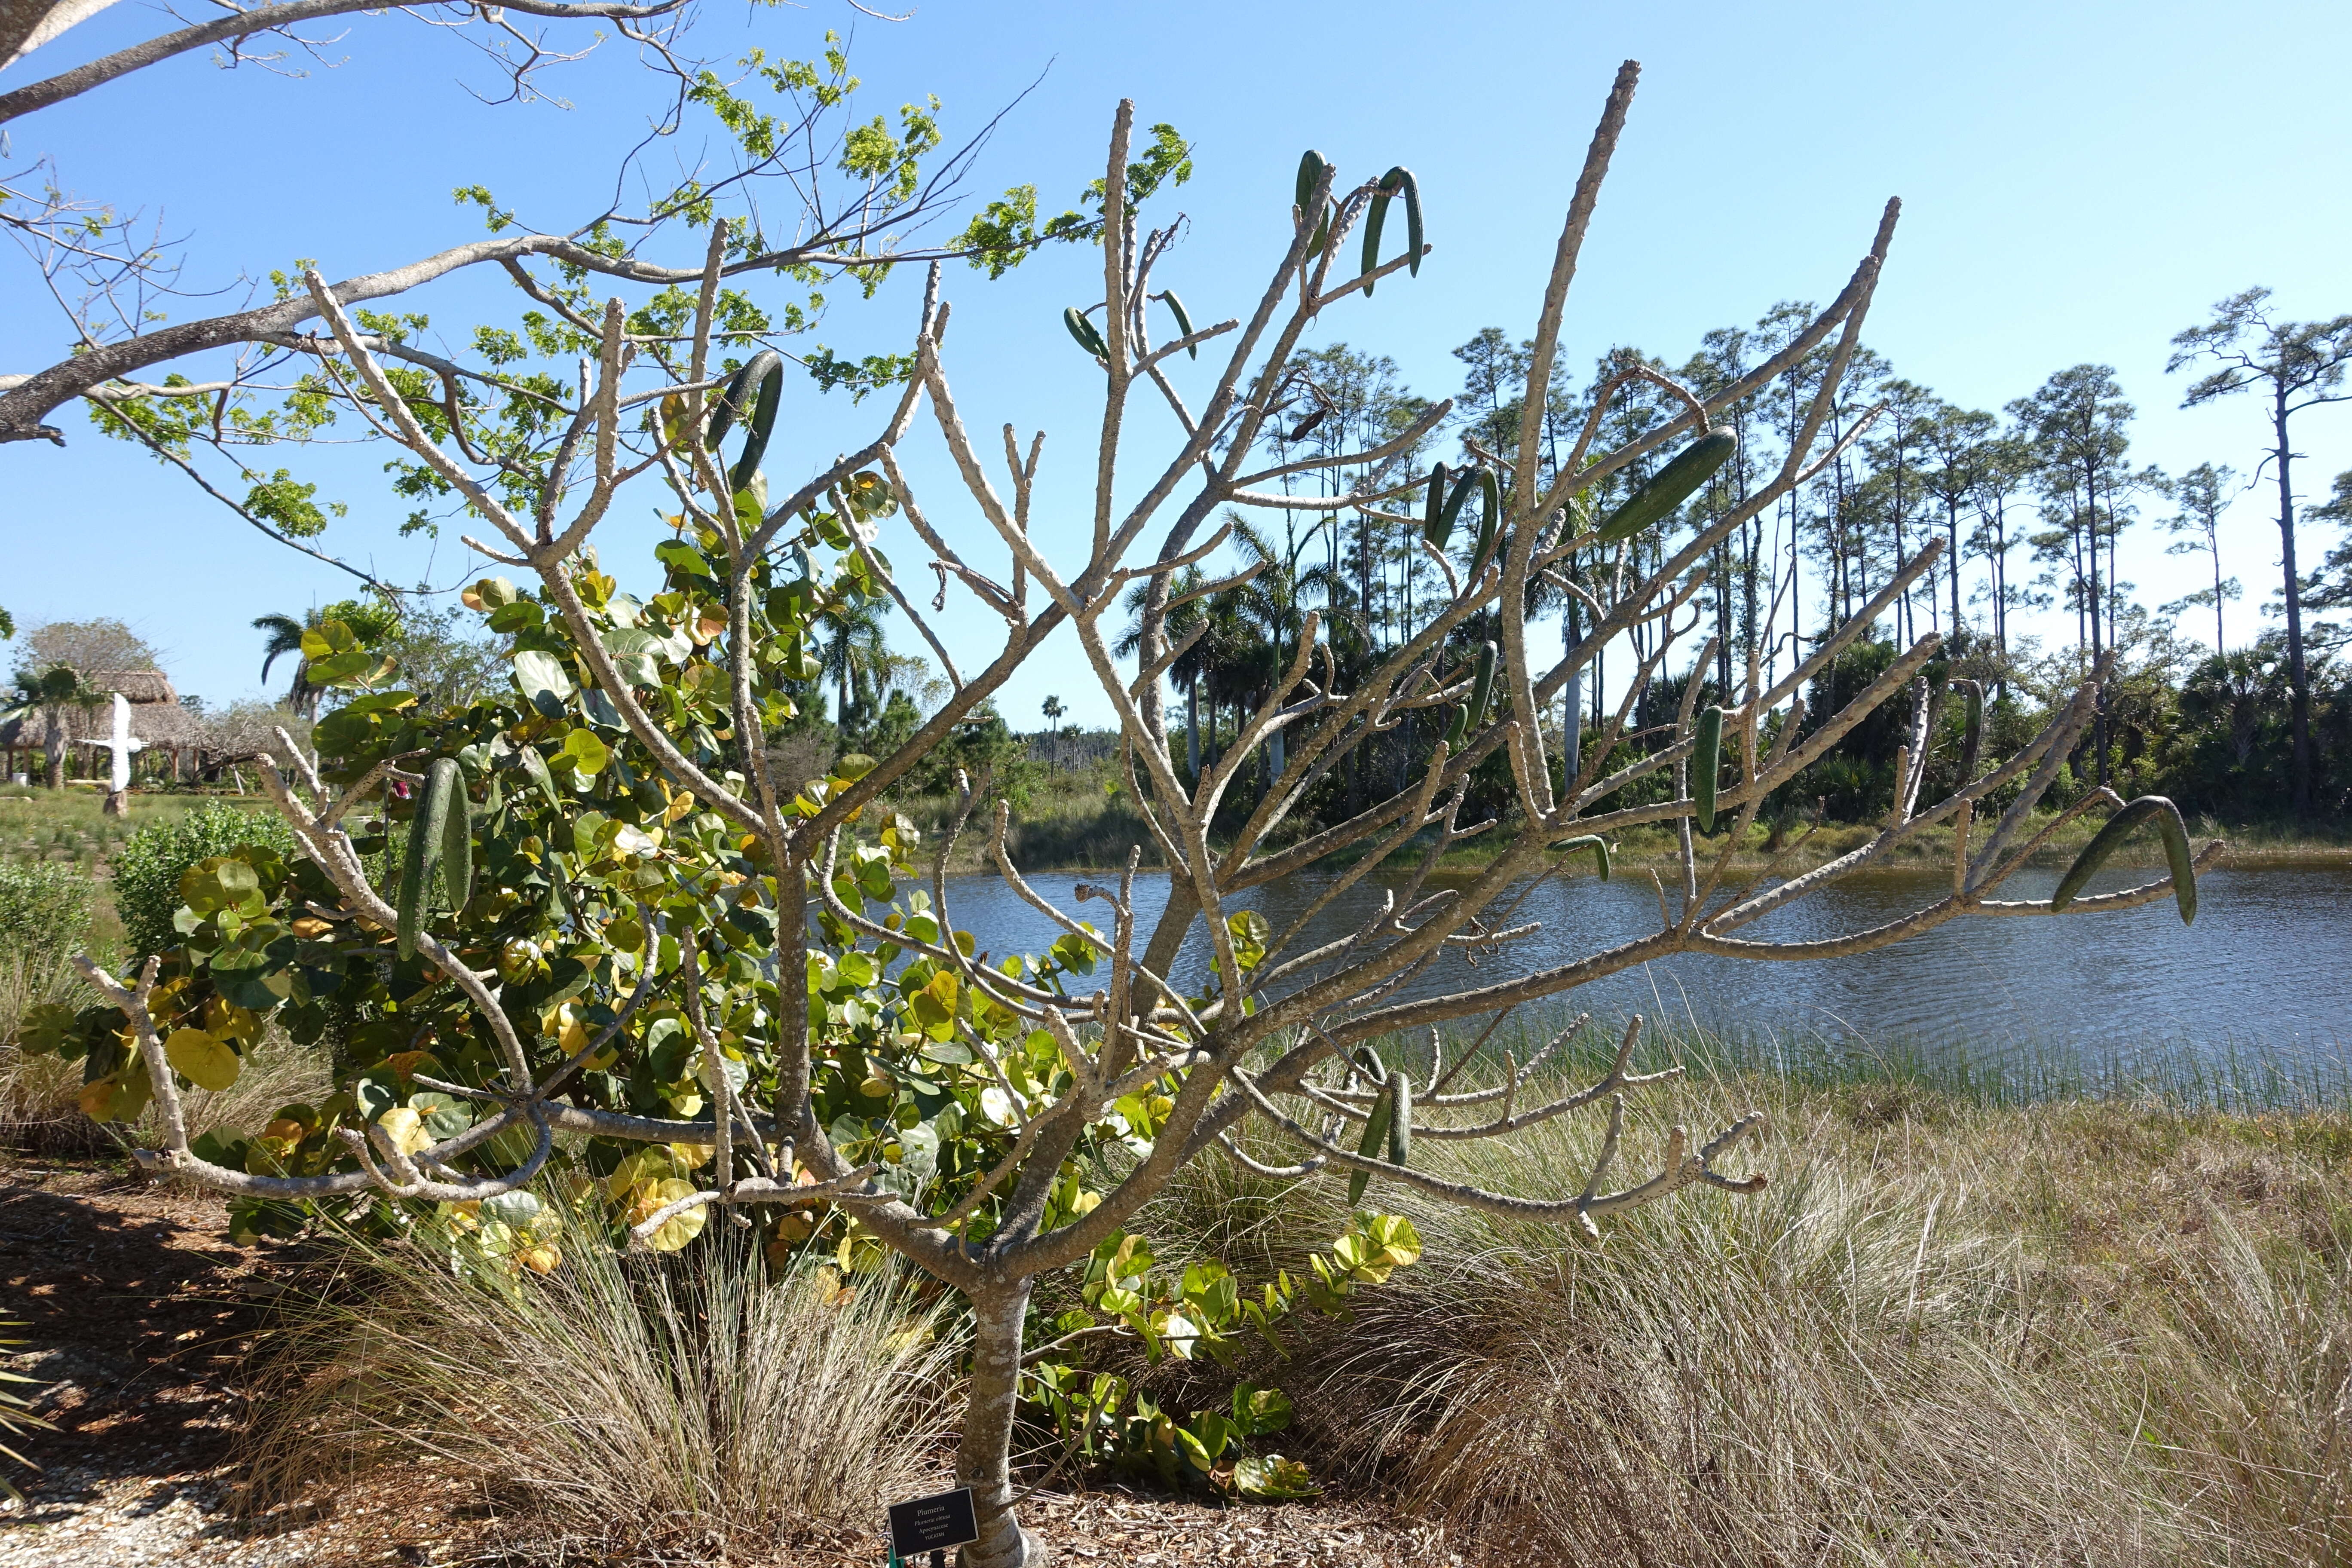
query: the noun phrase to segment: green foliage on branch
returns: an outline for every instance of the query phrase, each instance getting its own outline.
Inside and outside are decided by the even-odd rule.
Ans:
[[[728,603],[725,542],[692,527],[657,546],[662,590],[640,601],[585,556],[567,575],[603,655],[658,725],[657,743],[629,730],[553,595],[485,577],[464,596],[489,633],[507,639],[507,681],[467,700],[426,700],[342,619],[304,627],[300,646],[313,679],[341,699],[312,731],[320,779],[345,795],[352,846],[378,898],[356,900],[270,819],[219,808],[142,840],[132,857],[131,918],[163,973],[148,1003],[172,1072],[196,1088],[227,1089],[268,1028],[337,1047],[338,1082],[318,1104],[288,1105],[249,1135],[197,1139],[196,1158],[254,1175],[305,1177],[359,1172],[362,1160],[428,1156],[443,1178],[504,1175],[531,1157],[527,1128],[465,1142],[522,1079],[562,1079],[562,1104],[610,1116],[656,1119],[664,1136],[560,1140],[537,1181],[592,1232],[674,1251],[695,1242],[710,1210],[667,1206],[745,1173],[711,1172],[719,1081],[741,1106],[778,1100],[790,1011],[807,1018],[813,1111],[841,1157],[983,1241],[1010,1199],[982,1181],[1017,1149],[1029,1119],[1073,1090],[1069,1050],[971,984],[965,964],[988,965],[1073,1005],[1101,962],[1090,926],[1036,954],[989,953],[973,932],[946,929],[923,882],[921,834],[901,815],[854,814],[824,865],[812,931],[778,930],[779,887],[766,842],[675,784],[659,752],[747,794],[757,738],[737,731],[726,626],[742,616],[749,635],[734,641],[763,734],[793,724],[828,618],[852,615],[881,595],[875,553],[852,540],[897,502],[878,476],[859,475],[748,573],[743,604]],[[1278,1323],[1297,1308],[1344,1314],[1349,1292],[1417,1259],[1420,1246],[1403,1220],[1362,1215],[1296,1285],[1286,1274],[1252,1291],[1212,1264],[1161,1281],[1141,1237],[1115,1235],[1087,1266],[1078,1318],[1163,1353],[1232,1363],[1231,1342],[1249,1331],[1279,1347]],[[1088,1394],[1071,1439],[1106,1463],[1178,1452],[1212,1489],[1246,1498],[1307,1495],[1303,1469],[1250,1443],[1278,1426],[1279,1397],[1250,1387],[1228,1415],[1196,1415],[1181,1425],[1122,1384]],[[89,1114],[127,1122],[147,1111],[153,1086],[114,1008],[47,1008],[29,1023],[25,1047],[83,1063]],[[1106,1105],[1066,1157],[1045,1206],[1048,1226],[1090,1212],[1104,1173],[1149,1156],[1180,1084],[1172,1069]],[[378,1202],[366,1224],[397,1232],[458,1215],[492,1242],[481,1258],[515,1272],[562,1266],[532,1192],[470,1203]],[[884,1268],[883,1246],[845,1207],[811,1200],[766,1224],[772,1261],[820,1260],[852,1282]],[[230,1224],[236,1236],[293,1234],[310,1221],[308,1205],[265,1193],[238,1199]],[[822,777],[778,788],[781,813],[805,821],[873,764],[853,752]],[[1050,1409],[1091,1373],[1065,1353],[1030,1390]],[[486,1016],[447,972],[451,962],[496,978],[497,1016]],[[975,768],[997,760],[989,713],[961,744]]]

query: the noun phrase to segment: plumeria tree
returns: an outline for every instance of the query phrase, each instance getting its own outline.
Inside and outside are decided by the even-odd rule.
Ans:
[[[1139,215],[1151,168],[1120,105],[1098,194],[1101,298],[1065,319],[1103,394],[1091,505],[1067,559],[1040,542],[1042,437],[982,437],[950,382],[949,308],[935,268],[874,438],[787,487],[768,478],[784,380],[772,353],[724,361],[724,285],[745,238],[715,222],[686,293],[656,353],[626,298],[570,307],[586,364],[560,416],[485,461],[493,406],[454,405],[412,381],[316,272],[299,296],[326,327],[314,353],[344,395],[479,521],[471,545],[499,566],[467,597],[514,646],[509,690],[428,711],[374,653],[326,626],[305,637],[312,678],[347,699],[264,772],[300,850],[207,860],[184,883],[185,949],[120,975],[84,964],[111,1009],[44,1020],[42,1044],[85,1054],[94,1114],[157,1113],[149,1170],[233,1194],[243,1226],[290,1224],[296,1205],[361,1204],[391,1215],[445,1205],[522,1268],[558,1268],[564,1226],[605,1224],[625,1246],[676,1249],[710,1223],[764,1226],[774,1248],[897,1254],[969,1305],[971,1352],[957,1473],[978,1495],[977,1568],[1045,1561],[1016,1519],[1009,1449],[1024,1386],[1087,1442],[1132,1443],[1240,1493],[1277,1496],[1304,1483],[1249,1441],[1281,1424],[1279,1396],[1243,1384],[1227,1413],[1111,1424],[1077,1357],[1103,1338],[1211,1356],[1412,1262],[1419,1244],[1403,1222],[1363,1209],[1301,1278],[1244,1283],[1209,1264],[1160,1279],[1136,1218],[1192,1161],[1231,1161],[1273,1182],[1393,1183],[1456,1204],[1595,1231],[1611,1215],[1697,1186],[1753,1193],[1765,1178],[1726,1167],[1757,1114],[1699,1136],[1673,1128],[1648,1168],[1628,1173],[1627,1095],[1666,1074],[1635,1071],[1633,1029],[1589,1083],[1534,1060],[1463,1081],[1381,1047],[1402,1033],[1502,1015],[1676,952],[1773,963],[1880,949],[1957,919],[2123,909],[2173,892],[2191,913],[2196,857],[2166,802],[2125,806],[2050,900],[2000,899],[2001,886],[2053,832],[2119,799],[2095,791],[2037,826],[2034,811],[2094,711],[2088,683],[2014,756],[1980,756],[1978,694],[1934,676],[1937,638],[1918,638],[1838,712],[1807,718],[1805,685],[1931,567],[1932,542],[1859,615],[1769,686],[1756,670],[1707,708],[1687,680],[1665,744],[1604,773],[1631,713],[1694,626],[1706,552],[1836,456],[1821,437],[1888,250],[1895,205],[1836,300],[1744,378],[1702,394],[1629,363],[1548,483],[1523,427],[1514,460],[1310,499],[1273,487],[1325,466],[1370,474],[1449,415],[1440,404],[1379,448],[1269,457],[1269,429],[1317,319],[1401,303],[1429,249],[1407,170],[1356,180],[1311,153],[1302,163],[1289,240],[1242,314],[1197,325],[1160,278],[1173,234]],[[1445,604],[1419,631],[1339,670],[1319,616],[1306,614],[1272,685],[1219,761],[1181,769],[1162,684],[1202,632],[1227,509],[1317,507],[1417,528]],[[1158,913],[1139,895],[1137,860],[1062,907],[1024,878],[984,779],[968,777],[947,830],[925,845],[887,794],[1056,636],[1073,643],[1118,719],[1120,766],[1169,879]],[[886,602],[908,619],[946,673],[949,694],[905,744],[812,780],[777,776],[769,744],[816,674],[826,617]],[[1764,804],[1868,715],[1902,699],[1911,710],[1894,810],[1860,847],[1786,880],[1733,860]],[[1516,912],[1532,884],[1570,866],[1608,868],[1611,834],[1672,824],[1682,850],[1651,929],[1569,963],[1472,967],[1536,929]],[[335,1031],[349,1069],[336,1095],[234,1142],[187,1138],[182,1088],[225,1084],[270,1020],[306,1038]],[[1733,444],[1716,414],[1827,344],[1830,363],[1784,466],[1680,547],[1657,551],[1662,528]],[[1952,831],[1950,889],[1897,920],[1840,938],[1777,942],[1756,929],[1770,914],[1916,840],[1932,826]],[[1423,1145],[1496,1137],[1580,1110],[1606,1118],[1594,1163],[1549,1194],[1485,1191],[1428,1166]],[[1576,264],[1636,82],[1622,68],[1577,179],[1527,359],[1523,424],[1541,418]],[[1043,953],[994,953],[957,924],[948,852],[966,834],[984,839],[997,876],[1061,933]],[[1404,785],[1331,826],[1286,836],[1292,809],[1352,748],[1422,714]],[[649,598],[625,594],[593,543],[624,484],[661,482],[678,521]],[[1564,756],[1544,717],[1602,649],[1642,638],[1614,717]],[[2122,892],[2084,895],[2084,878],[2140,821],[2163,831],[2172,875]],[[1208,826],[1255,747],[1282,735],[1286,766],[1230,834]],[[1587,633],[1565,654],[1543,652],[1527,623],[1540,587],[1578,599]],[[993,646],[951,647],[929,621],[950,595],[970,595],[1003,628]],[[1612,396],[1663,391],[1670,413],[1613,448],[1595,441]],[[1307,867],[1337,868],[1304,911],[1276,929],[1254,892]],[[918,496],[899,456],[919,439],[943,445],[961,491]],[[1517,805],[1500,820],[1465,820],[1473,773],[1504,769]],[[1429,873],[1456,845],[1497,840],[1486,869],[1441,888]],[[1064,1274],[1085,1305],[1033,1331],[1038,1282]],[[1139,400],[1162,403],[1180,434],[1158,453],[1138,452]],[[1323,917],[1358,885],[1383,889],[1373,916],[1333,935]],[[1932,754],[1954,735],[1950,793],[1923,798]],[[1627,473],[1647,476],[1603,516],[1589,497]],[[1207,972],[1187,980],[1179,950],[1199,934]],[[929,605],[891,559],[921,561]]]

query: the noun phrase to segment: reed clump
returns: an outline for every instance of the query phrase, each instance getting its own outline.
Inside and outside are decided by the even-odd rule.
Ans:
[[[1411,1216],[1427,1246],[1423,1263],[1354,1298],[1355,1320],[1264,1369],[1296,1398],[1318,1472],[1395,1497],[1483,1550],[1642,1564],[2328,1563],[2352,1552],[2352,1118],[2327,1109],[2237,1114],[2161,1099],[2002,1103],[1900,1079],[1827,1082],[1735,1071],[1676,1086],[1628,1130],[1627,1168],[1647,1171],[1671,1122],[1710,1125],[1755,1105],[1770,1112],[1771,1135],[1754,1161],[1773,1184],[1755,1199],[1693,1190],[1608,1224],[1598,1243],[1376,1183],[1366,1203]],[[1286,1192],[1222,1160],[1204,1164],[1149,1223],[1169,1252],[1294,1260],[1341,1220],[1341,1184],[1313,1181]],[[1549,1121],[1497,1143],[1423,1142],[1431,1170],[1492,1189],[1549,1197],[1591,1164],[1599,1131],[1589,1115]]]

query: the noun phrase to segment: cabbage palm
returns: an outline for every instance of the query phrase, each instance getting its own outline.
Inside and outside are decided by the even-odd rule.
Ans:
[[[877,676],[887,680],[890,656],[882,624],[883,605],[876,600],[853,601],[827,611],[820,617],[815,652],[822,674],[834,679],[836,689],[836,725],[845,738],[856,726],[853,717],[873,710],[878,691]]]
[[[91,709],[107,695],[89,685],[74,667],[60,663],[38,671],[27,666],[17,670],[16,684],[5,708],[0,708],[0,721],[38,712],[44,719],[45,786],[51,789],[63,788],[67,742],[64,734],[64,709],[70,704]]]
[[[1327,604],[1337,604],[1339,577],[1327,563],[1301,570],[1301,562],[1328,524],[1319,521],[1302,536],[1294,533],[1279,543],[1270,534],[1236,517],[1234,536],[1248,558],[1260,568],[1251,581],[1233,592],[1234,612],[1248,636],[1260,646],[1249,664],[1264,668],[1264,685],[1270,687],[1303,631],[1309,593],[1320,595]],[[1285,771],[1285,731],[1276,729],[1267,740],[1270,776],[1278,777]]]
[[[1191,642],[1171,664],[1167,676],[1186,691],[1186,724],[1189,772],[1198,779],[1202,763],[1199,704],[1201,680],[1209,668],[1213,652],[1209,637]],[[1184,568],[1172,579],[1170,593],[1171,606],[1163,618],[1169,643],[1182,647],[1207,614],[1202,599],[1190,596],[1201,588],[1204,576],[1197,565]],[[1113,650],[1120,658],[1134,658],[1141,644],[1140,623],[1149,594],[1149,583],[1139,583],[1129,592],[1125,603],[1133,619]]]
[[[314,718],[324,689],[309,679],[309,660],[301,654],[303,635],[334,619],[347,624],[362,647],[372,646],[399,628],[399,615],[388,606],[354,600],[344,600],[311,609],[300,619],[275,613],[256,617],[250,625],[266,635],[260,679],[266,684],[277,658],[289,654],[297,657],[294,679],[285,700],[289,710],[306,720]]]

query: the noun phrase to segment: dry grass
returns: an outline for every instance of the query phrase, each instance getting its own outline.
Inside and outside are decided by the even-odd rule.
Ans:
[[[26,1057],[15,1045],[23,1018],[33,1007],[51,1004],[86,1006],[95,998],[70,963],[77,948],[60,943],[34,943],[19,941],[0,941],[0,1142],[17,1149],[46,1153],[90,1153],[110,1146],[105,1134],[80,1114],[76,1100],[83,1083],[80,1064]]]
[[[49,1057],[29,1058],[10,1043],[0,1043],[0,1145],[40,1155],[81,1156],[107,1152],[129,1142],[153,1147],[162,1137],[152,1107],[130,1130],[92,1121],[79,1110],[78,1098],[83,1086],[83,1065]],[[183,1104],[192,1138],[217,1130],[247,1134],[268,1123],[278,1107],[299,1103],[315,1105],[331,1090],[331,1072],[323,1056],[273,1031],[247,1056],[236,1083],[218,1092],[191,1088],[183,1092]],[[93,999],[77,975],[44,998],[82,1005]],[[0,965],[0,1000],[4,1000],[8,970]],[[0,1027],[0,1042],[7,1041],[10,1031]]]
[[[299,1046],[273,1027],[247,1057],[236,1081],[226,1089],[215,1092],[191,1087],[183,1092],[183,1105],[192,1139],[215,1131],[244,1136],[257,1131],[272,1120],[278,1108],[293,1104],[317,1105],[332,1092],[332,1069],[321,1049]],[[142,1141],[151,1143],[160,1140],[151,1111],[137,1129]]]
[[[1905,1085],[1814,1089],[1755,1079],[1696,1084],[1668,1096],[1629,1152],[1633,1169],[1655,1157],[1664,1121],[1710,1125],[1754,1102],[1773,1111],[1773,1133],[1756,1162],[1774,1181],[1759,1198],[1697,1191],[1614,1222],[1599,1245],[1376,1186],[1368,1202],[1411,1215],[1428,1245],[1423,1263],[1361,1298],[1358,1319],[1272,1373],[1297,1398],[1322,1469],[1390,1490],[1489,1548],[1640,1564],[2337,1563],[2352,1555],[2352,1215],[2342,1198],[2352,1166],[2352,1120],[2328,1112],[2241,1117],[2122,1102],[1992,1108]],[[1341,1215],[1333,1184],[1313,1184],[1277,1201],[1265,1184],[1217,1163],[1150,1224],[1172,1251],[1221,1249],[1271,1263],[1335,1232]],[[1598,1129],[1569,1119],[1534,1128],[1507,1146],[1424,1143],[1430,1161],[1506,1190],[1553,1195],[1581,1182]]]
[[[539,1544],[559,1537],[584,1552],[759,1553],[810,1525],[872,1522],[885,1503],[930,1485],[953,1353],[936,1314],[908,1310],[893,1278],[869,1279],[848,1303],[836,1306],[811,1270],[772,1278],[749,1238],[730,1231],[662,1260],[629,1259],[608,1251],[601,1237],[565,1237],[562,1267],[550,1278],[452,1271],[423,1233],[413,1246],[361,1248],[331,1297],[293,1313],[295,1326],[276,1351],[283,1387],[258,1405],[252,1443],[257,1500],[266,1505],[331,1489],[381,1466],[432,1461],[466,1475],[525,1521]]]

